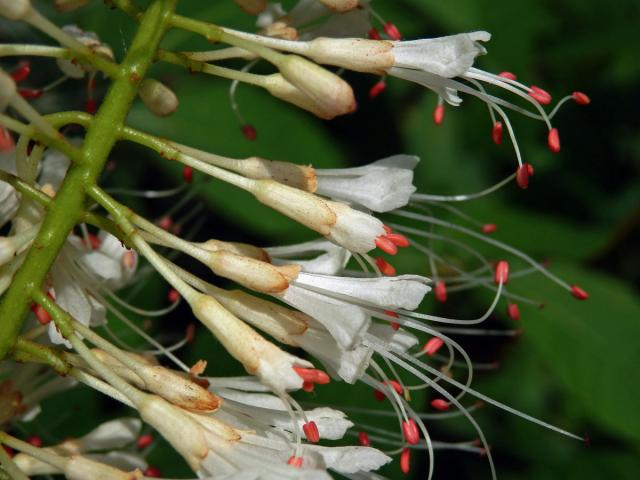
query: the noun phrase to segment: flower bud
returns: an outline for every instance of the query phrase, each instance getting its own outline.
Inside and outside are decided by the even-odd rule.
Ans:
[[[208,265],[212,270],[216,274],[232,280],[242,285],[255,291],[266,293],[279,293],[287,289],[291,280],[295,279],[301,269],[295,265],[275,266],[269,263],[232,253],[224,250],[221,250],[211,255]]]
[[[310,192],[315,192],[318,186],[316,173],[314,168],[310,166],[300,165],[288,162],[267,160],[259,157],[251,157],[246,159],[237,161],[228,168],[247,177],[259,180],[264,179],[271,179],[286,185]]]
[[[150,394],[137,406],[142,419],[158,431],[174,448],[185,460],[194,471],[198,470],[202,461],[208,455],[208,446],[202,429],[196,421],[185,411],[167,402],[161,398]],[[91,475],[85,478],[96,478]]]
[[[340,13],[349,11],[357,8],[359,4],[359,0],[319,0],[322,4],[331,10],[336,12],[340,12]]]
[[[222,250],[243,256],[248,257],[265,262],[270,262],[270,258],[267,252],[263,249],[249,244],[234,242],[226,242],[214,239],[211,239],[197,244],[199,247],[210,251],[215,252]]]
[[[0,68],[0,112],[3,112],[15,96],[17,91],[15,83],[13,79],[3,71]]]
[[[173,91],[168,87],[157,80],[148,78],[143,80],[140,85],[138,92],[139,96],[150,111],[156,116],[163,117],[170,115],[176,110],[179,104],[179,100]]]
[[[140,472],[125,472],[108,465],[94,461],[79,455],[75,455],[70,458],[66,464],[64,471],[65,476],[69,480],[103,479],[116,480],[135,480],[140,477]]]
[[[393,42],[352,38],[343,39],[320,37],[308,42],[305,55],[319,63],[337,66],[360,72],[382,74],[396,62],[393,52]]]
[[[237,5],[246,13],[252,15],[257,15],[265,9],[267,5],[267,0],[234,0]]]
[[[297,29],[288,25],[285,21],[277,21],[262,29],[260,32],[261,35],[288,40],[298,40],[299,36]]]
[[[0,15],[1,15],[11,20],[22,20],[28,13],[31,9],[31,5],[30,0],[0,0]]]
[[[273,96],[310,112],[320,118],[327,120],[333,119],[336,115],[332,112],[327,112],[314,100],[288,81],[283,78],[281,74],[273,74],[265,77],[265,84],[264,88]]]
[[[69,12],[77,9],[83,7],[88,4],[89,0],[54,0],[54,6],[58,11],[63,12]]]
[[[308,96],[316,103],[321,111],[328,116],[337,116],[353,112],[357,106],[351,86],[337,75],[302,57],[295,55],[286,55],[277,65],[282,75],[290,82]]]

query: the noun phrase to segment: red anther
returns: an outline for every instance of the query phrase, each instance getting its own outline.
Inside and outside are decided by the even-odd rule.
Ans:
[[[28,100],[32,99],[36,99],[41,97],[43,93],[43,90],[39,89],[34,89],[20,88],[22,89],[18,89],[18,92],[23,98]]]
[[[102,243],[101,239],[97,236],[95,234],[89,233],[88,236],[88,245],[92,250],[96,250],[99,249]]]
[[[367,433],[363,431],[360,431],[358,435],[359,443],[361,446],[368,447],[370,446],[370,440]]]
[[[447,300],[447,295],[446,284],[442,281],[441,281],[436,282],[436,283],[434,291],[436,300],[444,304]]]
[[[320,441],[320,436],[317,425],[314,421],[310,421],[310,422],[303,424],[303,431],[308,441],[312,443],[316,443]]]
[[[571,288],[571,294],[576,298],[580,300],[585,300],[589,298],[589,294],[585,290],[580,287],[576,285],[572,285]]]
[[[27,438],[27,443],[28,443],[35,447],[40,448],[44,445],[43,444],[42,438],[36,435],[31,436]]]
[[[50,323],[52,319],[48,312],[39,304],[34,304],[31,306],[31,310],[35,315],[38,321],[42,325],[46,325]]]
[[[430,356],[434,355],[444,344],[444,340],[439,337],[433,337],[427,341],[423,347],[422,351],[427,355]]]
[[[516,182],[519,187],[523,189],[528,189],[530,177],[533,173],[533,169],[528,163],[524,163],[520,166],[519,166],[516,172]]]
[[[396,233],[389,233],[384,237],[387,239],[397,246],[403,248],[407,247],[410,245],[409,241],[404,235]]]
[[[288,465],[292,466],[296,468],[301,468],[303,460],[302,457],[291,456],[287,461]]]
[[[529,87],[530,89],[529,95],[537,101],[542,105],[546,105],[552,102],[552,96],[547,92],[545,90],[533,85]]]
[[[393,330],[397,331],[399,330],[401,326],[400,323],[396,322],[390,322],[390,326]]]
[[[393,233],[393,229],[392,228],[388,226],[383,224],[383,229],[385,230],[386,234],[389,234]]]
[[[374,390],[374,396],[376,400],[380,402],[384,400],[386,397],[384,393],[378,390]]]
[[[405,439],[409,444],[414,445],[420,442],[420,436],[418,427],[416,423],[413,419],[408,419],[410,420],[402,422],[402,428]]]
[[[399,318],[399,316],[396,312],[389,310],[384,310],[383,312],[384,314],[394,318]]]
[[[13,458],[14,454],[14,450],[9,447],[5,445],[1,445],[1,446],[5,451],[10,458]]]
[[[328,374],[321,370],[317,369],[297,367],[293,367],[293,370],[305,381],[323,385],[330,383],[330,378]]]
[[[157,223],[158,226],[163,229],[167,231],[169,231],[173,225],[173,221],[171,217],[169,216],[163,216]]]
[[[6,128],[0,126],[0,152],[5,152],[11,150],[15,147],[15,143],[12,136]]]
[[[189,166],[185,166],[183,169],[183,180],[187,183],[191,183],[193,179],[193,168]]]
[[[496,121],[493,126],[492,131],[492,138],[493,142],[497,145],[500,145],[502,142],[503,130],[503,126],[502,122],[498,121]]]
[[[518,305],[514,303],[509,303],[507,307],[507,314],[509,318],[517,322],[520,318],[520,313]]]
[[[302,386],[302,390],[309,393],[314,391],[314,383],[312,382],[304,381]]]
[[[516,75],[511,72],[507,71],[505,71],[498,74],[500,77],[515,81],[517,79]]]
[[[577,104],[582,105],[586,105],[590,104],[591,100],[590,99],[585,93],[577,91],[576,91],[571,94],[573,99]]]
[[[383,80],[379,81],[373,85],[369,91],[369,99],[373,99],[379,96],[386,88],[386,82]]]
[[[95,114],[97,110],[97,102],[93,99],[87,99],[85,103],[85,111],[90,114]]]
[[[196,327],[195,323],[191,323],[187,325],[185,332],[185,338],[188,343],[192,342],[195,337]]]
[[[389,255],[393,255],[397,254],[398,249],[395,243],[389,239],[388,239],[386,235],[381,235],[376,238],[375,243],[376,246]]]
[[[482,232],[486,234],[490,234],[495,232],[497,229],[497,225],[493,223],[489,223],[482,226]]]
[[[449,409],[450,405],[446,400],[442,399],[435,399],[431,401],[430,405],[435,409],[441,411],[445,411]]]
[[[180,300],[180,294],[177,290],[172,288],[168,291],[167,298],[170,303],[174,303]]]
[[[375,261],[378,268],[385,276],[395,276],[397,273],[396,269],[389,263],[381,257],[376,257]]]
[[[368,32],[368,37],[373,40],[381,40],[381,36],[378,30],[374,27],[372,27]]]
[[[408,474],[410,470],[410,451],[408,448],[404,448],[401,453],[400,458],[400,467],[402,472],[406,474]]]
[[[251,125],[250,124],[246,124],[241,127],[241,129],[242,133],[246,139],[253,141],[257,138],[257,132],[255,128]]]
[[[156,478],[160,478],[162,475],[159,469],[155,467],[151,466],[149,466],[143,471],[143,475],[147,477]]]
[[[390,39],[395,40],[401,40],[402,36],[398,28],[392,22],[388,22],[384,24],[383,28],[384,32],[388,35]]]
[[[437,105],[433,112],[433,120],[436,125],[441,125],[443,121],[445,111],[444,106],[443,104],[438,104],[440,105]]]
[[[559,133],[557,128],[552,128],[548,134],[548,147],[552,153],[557,153],[560,151],[561,147]]]
[[[394,390],[400,395],[404,394],[404,390],[402,386],[395,380],[387,380],[389,381],[385,381],[385,383],[393,387]]]
[[[31,72],[31,65],[27,62],[21,62],[19,65],[11,74],[12,79],[17,83],[21,82],[27,79]]]
[[[144,434],[146,435],[141,435],[137,440],[136,445],[138,449],[142,449],[146,448],[152,444],[154,440],[154,437],[150,434]]]
[[[509,275],[509,266],[508,262],[504,260],[500,260],[496,265],[495,270],[494,280],[496,284],[501,284],[499,283],[507,284]]]

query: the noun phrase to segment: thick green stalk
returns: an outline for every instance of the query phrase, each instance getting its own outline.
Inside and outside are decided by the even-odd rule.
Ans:
[[[95,185],[126,118],[131,105],[136,96],[138,87],[152,62],[161,39],[166,31],[177,0],[155,0],[141,18],[139,29],[117,74],[112,78],[113,82],[103,104],[87,132],[81,151],[81,161],[71,167],[55,199],[47,212],[40,230],[22,266],[15,276],[0,305],[0,360],[4,357],[13,345],[29,307],[30,299],[27,293],[41,287],[50,268],[75,225],[83,219],[86,197],[86,189]]]

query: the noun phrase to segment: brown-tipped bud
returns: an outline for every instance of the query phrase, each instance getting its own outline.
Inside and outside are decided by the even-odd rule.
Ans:
[[[161,117],[165,117],[175,112],[179,104],[179,100],[173,91],[168,87],[157,80],[148,78],[143,80],[140,85],[138,92],[139,96],[150,111],[155,115]]]
[[[236,171],[247,177],[255,179],[272,179],[286,185],[310,192],[315,192],[317,189],[317,176],[314,168],[310,166],[300,165],[288,162],[267,160],[259,157],[251,157],[239,162]]]
[[[58,11],[63,12],[69,12],[75,10],[84,6],[88,4],[90,0],[54,0],[54,6]]]
[[[261,35],[293,41],[298,40],[299,36],[297,29],[287,24],[286,21],[276,21],[270,25],[260,31]]]
[[[322,4],[331,10],[336,12],[340,12],[340,13],[349,11],[357,8],[359,4],[359,0],[319,0]]]
[[[298,222],[325,236],[331,234],[331,227],[336,224],[337,218],[335,213],[324,200],[310,193],[278,183],[272,180],[260,180],[256,182],[256,187],[252,193],[262,203],[280,212]]]
[[[252,15],[257,15],[265,9],[267,5],[267,0],[234,0],[237,5],[246,13]]]
[[[2,70],[0,68],[0,112],[3,112],[9,104],[14,98],[17,92],[15,83],[11,76],[7,74]]]
[[[0,15],[1,15],[11,20],[20,20],[24,19],[31,9],[31,4],[30,0],[0,0]]]
[[[223,250],[228,252],[266,262],[270,262],[270,258],[267,252],[263,249],[249,244],[234,242],[226,242],[214,239],[211,239],[198,244],[201,248],[214,252]]]
[[[273,96],[310,112],[322,119],[329,120],[335,117],[334,113],[325,111],[318,103],[284,78],[281,74],[273,74],[265,77],[265,84],[264,88]]]
[[[305,55],[319,63],[337,66],[360,72],[382,74],[395,63],[395,57],[393,53],[393,43],[389,41],[350,38],[344,39],[320,37],[309,42]]]
[[[103,479],[116,480],[135,480],[141,477],[139,472],[125,472],[109,465],[103,464],[82,456],[78,455],[70,457],[67,462],[64,471],[65,476],[69,480]]]
[[[208,447],[203,429],[187,412],[167,402],[160,397],[149,395],[137,406],[142,419],[158,431],[174,448],[185,460],[194,471],[198,470],[202,461],[208,455]],[[90,476],[84,478],[96,478]]]
[[[311,99],[326,116],[333,117],[353,112],[357,106],[351,86],[338,76],[322,67],[304,58],[296,55],[287,55],[277,65],[282,75]]]
[[[222,250],[212,254],[208,263],[213,272],[219,275],[232,280],[252,290],[267,293],[280,293],[287,289],[290,281],[296,278],[300,271],[300,267],[294,265],[276,266],[268,263]]]

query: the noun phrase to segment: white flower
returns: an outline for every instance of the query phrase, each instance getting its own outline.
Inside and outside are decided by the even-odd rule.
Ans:
[[[333,275],[340,273],[345,267],[351,256],[350,251],[340,246],[326,240],[320,239],[299,244],[279,247],[270,247],[265,249],[269,255],[273,264],[278,265],[285,265],[293,263],[301,267],[301,270],[308,273],[313,273]],[[313,258],[307,259],[310,255],[318,255]]]
[[[317,188],[316,193],[338,200],[359,204],[371,210],[378,212],[385,212],[405,206],[416,189],[413,185],[413,170],[419,161],[418,157],[406,155],[395,155],[361,167],[342,169],[316,169],[317,181]]]

